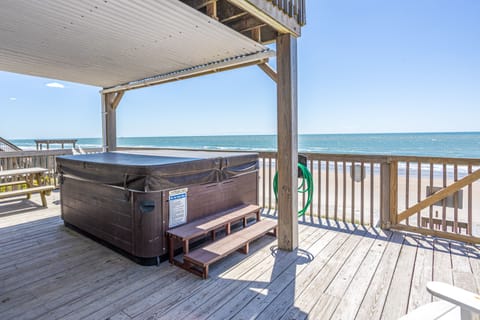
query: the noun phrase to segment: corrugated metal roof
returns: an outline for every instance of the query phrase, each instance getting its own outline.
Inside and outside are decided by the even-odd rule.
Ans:
[[[85,0],[81,1],[65,0],[5,0],[0,5],[0,70],[100,86],[105,88],[218,62],[268,51],[266,47],[234,31],[177,0],[144,0],[140,1],[120,0]]]

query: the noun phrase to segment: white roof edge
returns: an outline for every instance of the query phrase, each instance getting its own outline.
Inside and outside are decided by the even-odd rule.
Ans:
[[[276,54],[274,50],[266,49],[268,50],[261,51],[251,54],[243,55],[195,66],[188,68],[137,80],[127,83],[107,88],[100,91],[103,94],[135,89],[184,79],[202,75],[208,73],[218,72],[234,68],[238,68],[246,65],[257,64],[267,62],[269,58],[274,57]]]

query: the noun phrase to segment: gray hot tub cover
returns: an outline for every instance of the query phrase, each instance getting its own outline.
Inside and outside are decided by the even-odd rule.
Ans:
[[[57,157],[57,169],[61,175],[78,179],[87,180],[92,182],[117,186],[132,190],[143,191],[147,192],[168,189],[196,184],[219,182],[229,178],[258,170],[258,153],[214,152],[169,150],[129,151],[124,152],[111,152]]]

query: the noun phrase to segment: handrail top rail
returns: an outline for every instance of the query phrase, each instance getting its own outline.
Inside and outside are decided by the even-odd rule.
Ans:
[[[410,156],[390,155],[370,154],[372,155],[358,154],[337,154],[325,153],[303,152],[299,151],[298,154],[306,155],[311,160],[319,160],[342,161],[368,162],[389,163],[396,161],[399,162],[414,162],[429,163],[442,164],[475,165],[480,165],[480,158],[462,158],[446,157],[424,156]],[[257,151],[262,156],[273,157],[277,156],[275,151]]]
[[[57,156],[61,155],[72,154],[72,150],[70,149],[54,149],[50,150],[29,150],[9,152],[4,152],[0,153],[0,159],[14,158],[19,157],[44,156]],[[84,151],[88,153],[89,152],[97,152],[102,151],[102,148],[85,148]]]
[[[305,152],[299,151],[299,154],[306,155],[309,160],[337,161],[356,162],[373,162],[380,163],[405,162],[442,164],[453,165],[480,165],[480,158],[463,158],[445,157],[423,156],[408,156],[394,155],[368,154],[341,154],[325,153]],[[58,150],[31,150],[0,153],[0,159],[29,156],[35,156],[50,155],[54,156],[67,154],[72,151],[68,149],[60,149]],[[210,152],[217,152],[220,150],[215,150],[188,148],[154,147],[118,147],[118,151],[131,149],[144,150],[162,150],[169,149],[195,151]],[[229,152],[257,152],[262,157],[276,158],[277,152],[275,151],[223,149],[220,151]],[[97,152],[102,151],[102,148],[85,148],[85,152]]]
[[[37,139],[36,138],[35,143],[48,143],[52,144],[67,143],[71,143],[76,142],[79,140],[77,139]]]
[[[400,162],[412,162],[431,163],[442,164],[475,165],[480,165],[480,158],[465,158],[445,157],[423,156],[408,156],[394,155],[368,154],[343,154],[307,152],[299,151],[298,153],[307,156],[309,160],[319,160],[342,161],[369,162],[386,163],[390,163],[395,161]],[[219,150],[200,149],[190,148],[153,147],[119,147],[118,150],[139,149],[147,150],[164,149],[186,150],[191,151],[218,152]],[[275,151],[253,150],[223,149],[220,151],[231,152],[257,152],[262,157],[276,157],[277,152]]]
[[[306,156],[311,160],[323,160],[350,161],[361,162],[359,161],[369,162],[390,163],[395,161],[402,162],[421,162],[423,163],[428,162],[441,164],[445,163],[449,164],[470,165],[480,165],[480,158],[463,158],[445,157],[423,156],[403,156],[399,155],[363,154],[343,154],[307,152],[299,151],[298,153]],[[142,147],[138,148],[134,147],[119,147],[118,150],[139,149],[147,150],[164,149],[169,149],[195,151],[213,152],[217,152],[220,150],[198,149],[192,148],[150,147]],[[262,157],[276,157],[277,152],[275,151],[253,150],[223,149],[220,151],[231,152],[257,152]]]

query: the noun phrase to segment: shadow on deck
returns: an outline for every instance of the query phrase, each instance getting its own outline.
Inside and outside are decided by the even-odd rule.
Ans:
[[[444,281],[477,293],[480,288],[480,251],[478,247],[458,242],[411,234],[384,231],[328,221],[305,218],[300,223],[300,248],[293,252],[278,251],[275,238],[267,236],[251,244],[251,253],[247,256],[237,252],[211,266],[210,279],[203,280],[166,262],[158,266],[146,267],[137,265],[124,257],[75,232],[64,227],[59,215],[58,193],[52,193],[48,210],[36,206],[36,199],[0,203],[0,319],[247,319],[394,319],[419,306],[432,300],[425,290],[426,283],[431,280]]]

